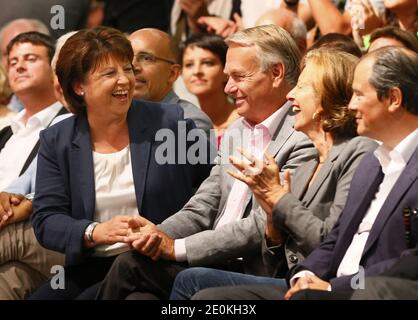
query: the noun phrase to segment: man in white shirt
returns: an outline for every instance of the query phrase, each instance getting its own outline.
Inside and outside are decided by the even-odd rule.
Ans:
[[[37,154],[39,137],[39,132],[49,126],[55,117],[65,110],[55,97],[53,83],[53,72],[50,64],[55,47],[53,38],[36,32],[27,32],[19,35],[12,40],[8,47],[9,68],[8,72],[12,89],[26,107],[14,119],[12,125],[0,131],[0,190],[3,190],[29,167],[34,171],[34,165],[29,166]],[[34,235],[31,223],[27,218],[32,210],[31,200],[23,200],[23,195],[12,195],[1,192],[0,197],[1,232],[0,251],[0,299],[22,299],[26,297],[50,275],[50,265],[63,264],[63,255],[41,248]],[[8,199],[11,203],[11,207],[5,215],[3,204]]]
[[[418,242],[418,55],[406,49],[394,47],[386,47],[365,55],[356,67],[353,84],[353,96],[349,107],[355,114],[358,126],[357,130],[360,135],[378,140],[382,144],[376,150],[365,155],[353,177],[346,205],[338,221],[329,235],[304,261],[290,270],[287,280],[291,287],[287,292],[282,283],[282,279],[265,278],[264,285],[247,285],[212,288],[200,291],[194,298],[203,300],[216,299],[238,300],[247,299],[258,299],[277,300],[295,298],[330,299],[349,298],[349,293],[356,289],[363,289],[364,277],[375,276],[390,269],[401,255],[411,253]]]
[[[4,129],[0,132],[0,181],[0,190],[2,190],[25,171],[37,153],[39,137],[39,132],[50,124],[62,107],[55,97],[53,83],[53,74],[50,61],[54,52],[54,40],[48,36],[37,32],[30,32],[17,35],[8,45],[8,76],[12,90],[25,107],[11,122],[11,126]]]
[[[290,104],[286,102],[286,95],[296,83],[299,71],[299,51],[295,43],[287,32],[280,28],[270,25],[244,30],[227,39],[229,47],[227,54],[225,72],[230,76],[224,91],[234,97],[238,113],[242,118],[231,124],[223,137],[216,163],[209,176],[202,184],[198,191],[180,211],[166,220],[157,227],[149,222],[141,221],[147,225],[141,229],[140,238],[131,240],[136,250],[122,254],[116,259],[99,293],[99,299],[124,299],[132,293],[139,299],[157,298],[164,299],[168,298],[175,276],[188,265],[216,265],[235,270],[237,258],[243,257],[242,265],[246,272],[257,274],[273,274],[275,267],[264,262],[259,252],[264,232],[264,215],[255,201],[251,201],[252,195],[249,189],[230,176],[226,171],[234,169],[228,160],[230,155],[236,154],[236,147],[250,147],[256,156],[261,156],[266,148],[273,155],[282,170],[293,169],[303,162],[314,157],[316,153],[306,136],[295,131],[292,126],[294,121]],[[149,257],[158,260],[158,252],[162,253],[159,261],[153,261]]]

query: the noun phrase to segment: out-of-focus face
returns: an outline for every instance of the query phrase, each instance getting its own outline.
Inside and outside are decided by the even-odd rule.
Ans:
[[[271,71],[262,71],[260,64],[256,55],[256,47],[245,47],[236,45],[232,45],[228,48],[225,68],[225,72],[229,77],[228,81],[225,87],[225,92],[234,97],[238,114],[253,123],[260,123],[272,114],[272,107],[277,107],[277,101],[273,103],[272,98],[278,96],[274,93],[277,89],[274,84],[275,81]]]
[[[135,71],[135,98],[153,101],[161,101],[172,88],[172,86],[177,77],[180,67],[174,60],[173,58],[169,57],[168,48],[167,44],[157,39],[146,32],[137,32],[129,37],[134,51],[134,59],[133,63]],[[177,74],[171,68],[178,68]]]
[[[384,4],[387,9],[407,9],[416,10],[417,6],[417,4],[416,0],[383,0]]]
[[[388,107],[390,103],[389,98],[383,98],[382,101],[378,101],[377,93],[374,87],[369,83],[369,79],[372,73],[373,59],[371,58],[362,61],[356,66],[353,83],[353,95],[348,108],[353,111],[355,114],[357,125],[357,131],[359,135],[365,136],[382,141],[387,133],[387,124],[391,116],[388,110]]]
[[[3,30],[2,38],[1,36],[0,42],[1,58],[1,62],[4,68],[7,68],[7,47],[9,43],[13,38],[22,33],[33,31],[36,31],[34,27],[29,23],[21,22],[19,22],[12,25]]]
[[[395,39],[391,38],[387,38],[381,37],[383,38],[379,38],[373,41],[370,46],[368,52],[371,52],[383,47],[387,46],[391,46],[404,47],[404,45],[399,41]]]
[[[182,75],[186,86],[189,91],[197,96],[207,96],[217,92],[223,92],[228,77],[223,72],[224,67],[219,57],[215,54],[208,50],[194,46],[185,48],[183,59]]]
[[[23,43],[16,43],[12,48],[9,55],[9,67],[8,72],[9,82],[13,92],[17,95],[23,95],[28,93],[32,94],[38,91],[48,90],[52,87],[53,81],[53,74],[48,55],[48,51],[47,48],[41,45],[35,45],[29,42]]]
[[[295,113],[295,122],[294,126],[295,130],[303,132],[308,135],[312,131],[317,131],[320,126],[317,116],[315,116],[315,112],[318,113],[323,109],[320,105],[318,94],[315,90],[313,80],[316,69],[312,64],[308,62],[299,77],[297,85],[287,94],[287,99],[291,101],[293,110]]]
[[[133,96],[135,81],[132,65],[130,61],[121,61],[109,56],[107,59],[103,59],[95,69],[90,71],[86,76],[86,78],[82,84],[77,84],[74,89],[77,94],[83,96],[89,113],[118,114],[126,114],[131,104]]]

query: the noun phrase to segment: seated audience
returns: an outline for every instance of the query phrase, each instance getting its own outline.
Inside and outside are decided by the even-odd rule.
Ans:
[[[276,266],[260,257],[260,249],[264,231],[265,216],[260,212],[258,203],[253,200],[251,191],[245,184],[231,177],[227,172],[233,167],[228,161],[229,156],[236,153],[236,146],[253,146],[258,155],[262,155],[266,147],[282,170],[293,169],[315,156],[316,152],[303,133],[296,132],[293,128],[294,119],[290,104],[286,99],[286,95],[296,84],[299,71],[300,53],[295,43],[287,32],[281,28],[271,25],[247,29],[227,39],[228,48],[225,67],[225,72],[230,76],[224,91],[234,97],[238,114],[242,117],[235,121],[225,132],[220,146],[219,155],[209,177],[203,182],[199,190],[181,210],[156,227],[141,217],[136,219],[141,234],[132,235],[134,251],[121,254],[114,262],[99,291],[98,299],[123,299],[127,298],[146,299],[168,299],[176,274],[189,266],[215,265],[230,270],[238,270],[259,275],[272,275]],[[142,239],[147,234],[158,235],[162,240],[156,245]]]
[[[376,143],[365,137],[356,137],[356,127],[354,115],[347,109],[352,93],[352,82],[354,71],[358,58],[345,52],[325,49],[310,50],[304,60],[303,70],[295,87],[286,97],[292,102],[293,110],[296,114],[295,129],[304,133],[311,139],[318,152],[318,157],[300,166],[295,172],[291,180],[289,175],[285,175],[283,179],[279,177],[279,169],[271,157],[267,156],[265,163],[249,155],[250,164],[231,158],[232,163],[240,171],[229,173],[234,177],[247,184],[251,189],[267,216],[267,221],[262,249],[265,258],[275,259],[279,269],[275,276],[283,277],[288,269],[300,262],[324,240],[334,225],[345,205],[352,176],[365,153],[376,148]],[[191,268],[180,273],[176,278],[170,299],[188,299],[199,290],[212,287],[270,282],[271,278],[264,278],[205,268]],[[262,171],[248,176],[254,162]],[[286,286],[285,281],[281,279],[282,286]]]
[[[365,155],[354,174],[345,207],[333,229],[325,240],[301,263],[292,268],[287,277],[288,284],[292,287],[285,293],[281,279],[270,279],[270,284],[211,288],[199,292],[193,297],[200,299],[288,299],[301,290],[306,289],[340,292],[356,289],[360,277],[376,276],[390,269],[405,250],[413,249],[417,244],[418,220],[413,216],[418,203],[418,169],[418,94],[417,90],[418,68],[418,55],[410,50],[394,47],[385,47],[372,52],[363,57],[356,67],[353,83],[353,96],[348,107],[355,113],[358,134],[380,141],[380,145],[376,150]]]
[[[208,115],[213,124],[218,141],[218,146],[224,132],[232,122],[239,118],[232,100],[223,90],[227,81],[227,77],[224,73],[227,45],[221,37],[209,34],[199,34],[188,39],[184,44],[184,48],[182,52],[182,73],[183,79],[188,90],[198,98],[201,109]]]
[[[161,142],[156,135],[160,128],[169,129],[174,134],[175,142],[174,151],[186,152],[191,142],[187,142],[186,150],[176,150],[178,138],[178,121],[183,120],[183,111],[180,107],[142,101],[132,104],[135,81],[132,65],[133,53],[130,42],[119,30],[103,27],[79,31],[68,39],[60,51],[56,68],[58,79],[69,107],[75,115],[42,132],[38,161],[35,198],[33,204],[32,220],[35,234],[42,246],[65,254],[65,289],[55,290],[47,282],[32,295],[30,299],[57,299],[88,298],[89,288],[102,280],[116,255],[129,249],[128,235],[132,232],[129,221],[140,214],[156,223],[160,222],[177,210],[190,198],[196,178],[208,174],[211,166],[208,159],[194,165],[178,163],[162,162]],[[185,120],[186,134],[195,127],[191,120]],[[156,239],[152,235],[146,239]]]

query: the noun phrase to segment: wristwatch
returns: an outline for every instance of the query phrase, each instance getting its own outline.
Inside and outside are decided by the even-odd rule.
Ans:
[[[34,199],[35,193],[33,192],[25,195],[25,199],[31,201]]]
[[[100,223],[94,222],[90,224],[89,224],[85,230],[84,234],[86,239],[89,243],[94,243],[93,234],[95,227]]]

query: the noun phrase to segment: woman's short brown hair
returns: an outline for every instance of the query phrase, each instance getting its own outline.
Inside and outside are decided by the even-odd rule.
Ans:
[[[123,33],[118,30],[112,28],[100,26],[92,29],[85,29],[79,31],[68,39],[61,49],[56,66],[56,73],[64,94],[64,96],[69,105],[70,110],[74,113],[78,114],[86,107],[83,98],[74,92],[74,85],[83,82],[90,71],[94,71],[99,64],[108,58],[112,57],[122,61],[127,61],[132,62],[133,58],[133,50],[130,42]]]
[[[323,110],[320,114],[323,128],[326,132],[330,132],[335,139],[353,137],[357,135],[356,130],[356,126],[354,114],[348,108],[352,95],[352,84],[354,76],[354,70],[360,58],[353,55],[339,50],[320,49],[316,49],[308,52],[303,62],[303,66],[311,63],[314,69],[313,76],[313,86],[315,91],[318,95],[318,100]]]

